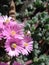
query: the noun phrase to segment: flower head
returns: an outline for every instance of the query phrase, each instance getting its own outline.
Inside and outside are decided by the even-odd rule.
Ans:
[[[4,37],[3,33],[5,28],[8,26],[4,25],[4,24],[8,18],[9,22],[10,20],[10,16],[9,18],[6,16],[0,16],[0,39]]]
[[[30,36],[25,36],[23,40],[22,41],[23,45],[23,49],[21,51],[23,55],[28,55],[28,51],[30,54],[33,49],[33,42]]]
[[[20,52],[21,54],[20,49],[20,48],[22,44],[21,45],[21,40],[17,38],[18,39],[12,38],[10,39],[8,39],[5,44],[5,48],[7,49],[5,49],[8,53],[8,55],[13,56],[18,56],[19,54]]]
[[[7,24],[7,27],[5,27],[3,34],[5,36],[8,38],[13,37],[22,39],[24,35],[23,32],[22,27],[21,29],[21,25],[18,25],[18,23],[11,22],[8,26]]]
[[[9,23],[12,18],[7,16],[8,15],[4,16],[3,17],[4,23]]]
[[[24,28],[24,24],[19,23],[17,22],[16,24],[16,21],[12,21],[14,20],[10,17],[6,16],[0,16],[0,37],[1,39],[2,35],[7,38],[13,37],[22,39],[24,35],[23,28]]]
[[[33,42],[30,36],[25,36],[24,39],[24,48],[30,53],[32,51],[33,47]]]
[[[12,20],[12,18],[7,16],[8,15],[4,16],[0,16],[0,23],[7,24]]]

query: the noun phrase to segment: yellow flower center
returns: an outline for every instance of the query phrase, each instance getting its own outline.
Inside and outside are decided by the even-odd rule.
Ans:
[[[27,45],[28,47],[28,43],[24,43],[25,48]]]
[[[9,21],[9,19],[5,19],[7,20],[4,22],[8,23]]]
[[[14,43],[10,46],[15,49],[17,47],[16,43]]]
[[[11,33],[13,36],[17,33],[15,31],[11,31]]]

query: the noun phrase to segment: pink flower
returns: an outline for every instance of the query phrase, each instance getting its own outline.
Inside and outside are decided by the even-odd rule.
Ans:
[[[8,24],[12,19],[13,18],[9,17],[7,15],[5,16],[0,16],[0,23],[3,23]]]
[[[3,23],[7,23],[6,24],[10,22],[12,18],[7,16],[8,15],[4,16],[3,17]]]
[[[22,39],[24,35],[22,25],[15,22],[9,22],[11,23],[7,25],[4,30],[3,35],[7,37],[8,38],[13,37]]]
[[[7,21],[7,17],[9,20],[10,22],[10,16],[9,19],[7,16],[0,16],[0,39],[4,37],[3,33],[5,28],[7,27],[4,25],[4,21],[5,23]]]
[[[21,40],[17,38],[18,39],[14,38],[13,38],[6,40],[5,47],[6,52],[8,52],[8,55],[12,57],[13,56],[17,56],[21,53],[20,49],[22,45]]]
[[[0,61],[0,65],[9,65],[7,63],[1,62]]]
[[[18,62],[14,61],[15,62],[11,65],[22,65]]]
[[[24,28],[24,24],[18,23],[15,22],[17,21],[12,21],[14,20],[10,17],[6,16],[0,16],[0,37],[1,39],[3,35],[4,37],[8,38],[13,37],[22,39],[24,35],[23,28]]]
[[[0,23],[2,23],[5,28],[7,26],[11,23],[9,22],[13,22],[13,20],[10,16],[9,18],[6,14],[6,16],[0,16]]]
[[[23,50],[21,47],[21,51],[23,55],[28,55],[29,52],[30,54],[33,49],[33,42],[30,36],[25,36],[23,40],[22,39],[23,46],[22,44],[23,48]]]

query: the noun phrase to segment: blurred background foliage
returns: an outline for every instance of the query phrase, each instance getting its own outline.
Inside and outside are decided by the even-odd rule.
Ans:
[[[32,37],[34,42],[33,45],[33,51],[31,52],[32,53],[27,56],[19,56],[21,57],[14,59],[18,61],[20,61],[23,65],[25,61],[26,63],[30,61],[28,60],[32,60],[32,63],[29,65],[49,65],[49,0],[14,0],[14,1],[16,8],[16,19],[22,21],[20,22],[25,22],[26,26],[25,27],[25,31],[26,31],[30,30],[31,34],[31,38]],[[9,13],[7,12],[9,12],[10,0],[0,0],[0,15],[8,15],[9,17]],[[4,60],[2,57],[2,61],[6,61],[5,60],[7,61],[7,57],[6,56]],[[3,53],[4,55],[4,52]],[[9,58],[8,59],[9,61]]]

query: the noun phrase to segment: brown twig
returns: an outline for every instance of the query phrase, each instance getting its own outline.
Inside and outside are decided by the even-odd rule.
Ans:
[[[14,19],[12,20],[16,20],[16,10],[14,0],[12,0],[10,1],[10,5],[9,16],[10,16]]]
[[[44,45],[45,41],[41,39],[40,41],[39,39],[39,43],[42,47]]]

